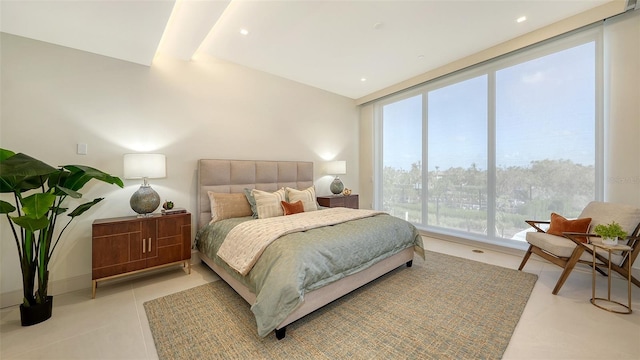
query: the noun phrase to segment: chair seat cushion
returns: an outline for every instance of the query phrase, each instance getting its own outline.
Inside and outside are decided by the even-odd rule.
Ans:
[[[570,257],[577,245],[572,241],[564,237],[549,234],[541,232],[528,232],[526,235],[526,239],[528,243],[554,255],[566,258]],[[611,262],[615,264],[620,264],[624,258],[621,255],[614,252],[611,257]],[[580,260],[591,262],[593,259],[591,254],[585,251],[581,256]],[[608,256],[605,250],[597,248],[597,253],[601,254],[606,257]]]

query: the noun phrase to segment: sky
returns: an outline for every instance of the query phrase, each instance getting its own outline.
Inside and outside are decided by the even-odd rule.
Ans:
[[[596,84],[595,41],[584,44],[495,71],[496,166],[500,167],[527,166],[534,160],[553,159],[567,159],[582,165],[593,165],[595,161],[595,114]],[[488,125],[488,87],[490,74],[486,74],[438,88],[436,83],[427,91],[428,147],[428,169],[433,171],[437,165],[442,171],[452,167],[469,168],[473,163],[481,170],[487,169]],[[383,151],[384,165],[409,170],[412,164],[422,160],[422,95],[417,95],[383,107]]]

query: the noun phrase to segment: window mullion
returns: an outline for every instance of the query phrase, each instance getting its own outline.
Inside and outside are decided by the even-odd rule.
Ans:
[[[429,194],[428,187],[428,137],[428,93],[426,90],[422,95],[422,165],[422,187],[421,196],[422,218],[422,223],[428,226],[428,198]]]
[[[498,235],[495,233],[496,225],[496,170],[497,172],[496,163],[496,75],[495,70],[487,72],[487,148],[487,232],[487,236],[492,237]]]

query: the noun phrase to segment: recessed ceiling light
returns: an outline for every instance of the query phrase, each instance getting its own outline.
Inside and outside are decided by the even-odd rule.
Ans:
[[[379,30],[383,28],[384,27],[384,23],[380,22],[378,22],[374,24],[373,27],[374,30]]]
[[[521,23],[527,20],[526,16],[522,16],[520,17],[515,20],[519,23]]]
[[[243,28],[244,29],[240,29],[240,34],[244,35],[248,35],[249,31],[248,30]]]
[[[423,55],[419,55],[418,58],[420,60],[422,60],[426,57]]]
[[[363,77],[363,78],[360,79],[361,82],[365,82],[367,79]]]

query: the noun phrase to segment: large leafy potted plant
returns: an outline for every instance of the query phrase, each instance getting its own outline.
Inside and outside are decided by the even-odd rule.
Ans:
[[[22,326],[33,325],[51,317],[52,297],[48,295],[49,263],[63,234],[71,222],[104,198],[98,198],[81,204],[66,215],[66,222],[61,229],[57,228],[58,221],[63,219],[62,215],[68,210],[65,200],[69,198],[81,198],[82,194],[78,192],[89,180],[94,179],[123,187],[123,180],[91,167],[78,165],[65,165],[57,168],[24,154],[0,148],[0,193],[13,193],[14,204],[0,199],[0,215],[5,213],[17,247],[22,276],[24,298],[20,307]]]

